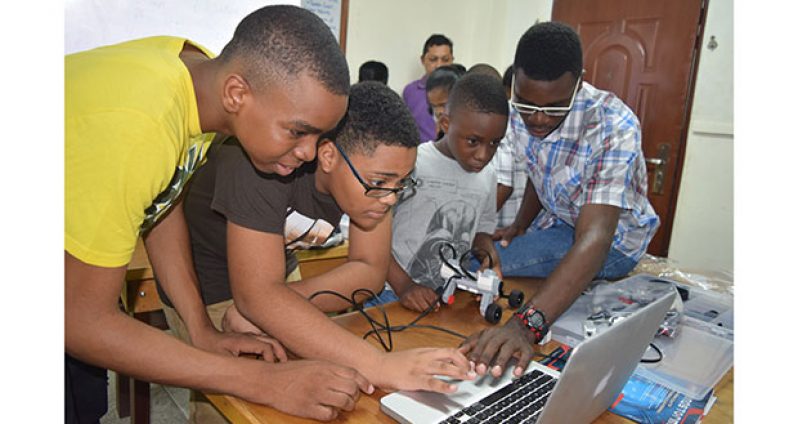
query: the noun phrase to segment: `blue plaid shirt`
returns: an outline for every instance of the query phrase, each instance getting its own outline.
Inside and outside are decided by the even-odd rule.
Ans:
[[[511,107],[507,133],[503,143],[508,143],[517,157],[525,157],[528,175],[534,186],[543,208],[532,224],[537,229],[547,229],[560,220],[574,228],[582,206],[588,204],[602,204],[615,206],[622,209],[612,247],[636,261],[644,254],[659,224],[659,219],[647,198],[647,173],[641,145],[639,122],[633,111],[612,93],[600,90],[584,82],[571,111],[557,129],[543,139],[530,135],[518,111]],[[500,181],[513,178],[507,174],[498,176]]]

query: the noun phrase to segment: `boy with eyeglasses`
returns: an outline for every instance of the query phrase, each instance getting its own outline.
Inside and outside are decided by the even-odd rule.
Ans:
[[[496,177],[491,161],[507,127],[508,106],[501,81],[492,76],[480,74],[466,74],[457,81],[452,88],[444,111],[439,118],[445,136],[433,143],[425,143],[420,146],[416,163],[416,174],[419,184],[415,194],[401,199],[395,210],[392,249],[393,259],[389,268],[388,283],[402,305],[411,310],[422,311],[438,307],[438,291],[446,282],[440,275],[442,261],[441,248],[450,259],[453,250],[458,257],[473,249],[483,268],[491,267],[500,274],[500,265],[491,238],[496,226]],[[382,298],[388,298],[384,292]]]
[[[541,341],[551,325],[575,300],[594,278],[617,279],[631,271],[644,253],[660,222],[646,196],[647,178],[640,137],[640,125],[632,110],[612,93],[600,90],[583,81],[582,52],[578,33],[563,23],[547,22],[534,25],[521,37],[515,53],[509,125],[505,141],[516,155],[525,158],[528,176],[523,202],[514,222],[494,234],[504,276],[536,277],[545,279],[541,289],[505,326],[488,329],[470,336],[460,349],[476,364],[477,372],[500,375],[511,355],[520,356],[513,373],[520,375],[533,356],[533,345]],[[511,180],[511,173],[499,177],[499,182]]]
[[[187,194],[185,212],[202,296],[212,322],[230,331],[268,335],[277,339],[290,351],[303,358],[326,360],[355,369],[374,385],[384,390],[427,390],[451,393],[456,387],[434,377],[470,378],[468,363],[456,349],[418,349],[389,353],[381,352],[360,337],[343,329],[328,318],[324,312],[339,311],[351,306],[349,302],[332,295],[311,296],[323,290],[335,291],[348,298],[359,289],[379,290],[384,284],[390,255],[391,209],[401,194],[415,186],[410,176],[415,162],[418,136],[411,114],[397,94],[381,83],[369,81],[351,86],[347,114],[334,131],[319,138],[316,161],[302,165],[289,177],[259,173],[241,146],[227,142],[211,153],[207,164],[198,172]],[[350,217],[348,258],[346,263],[321,275],[286,284],[287,277],[298,265],[291,252],[297,249],[322,245],[333,232],[344,212]],[[181,333],[179,317],[168,312],[169,326]]]

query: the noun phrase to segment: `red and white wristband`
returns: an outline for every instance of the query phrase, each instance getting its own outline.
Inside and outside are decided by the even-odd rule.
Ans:
[[[542,311],[539,310],[530,304],[528,304],[519,309],[514,315],[534,336],[534,342],[538,344],[548,340],[547,336],[549,332],[549,327],[545,316]]]

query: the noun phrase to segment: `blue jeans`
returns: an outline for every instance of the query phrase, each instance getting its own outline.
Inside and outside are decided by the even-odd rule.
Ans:
[[[363,303],[363,307],[370,307],[375,306],[381,304],[386,304],[400,300],[390,288],[386,288],[374,297]]]
[[[546,278],[552,273],[573,245],[574,237],[574,228],[559,220],[554,226],[543,230],[532,229],[523,235],[514,238],[507,248],[502,247],[496,241],[495,248],[500,257],[502,273],[506,277],[527,277]],[[614,280],[625,276],[637,265],[637,261],[612,248],[609,253],[602,268],[594,278]]]

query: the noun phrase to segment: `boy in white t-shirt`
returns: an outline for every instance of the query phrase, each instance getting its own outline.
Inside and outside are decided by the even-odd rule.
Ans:
[[[475,74],[462,77],[452,88],[446,110],[440,121],[446,136],[433,143],[424,143],[419,146],[416,164],[416,178],[420,182],[416,192],[403,197],[395,208],[393,226],[392,259],[388,273],[388,283],[404,307],[421,312],[434,305],[439,295],[434,291],[445,282],[439,275],[442,261],[439,254],[440,246],[449,243],[454,247],[458,256],[472,249],[484,268],[489,266],[501,276],[500,264],[491,239],[496,226],[496,176],[491,161],[505,132],[509,110],[501,82],[494,77]]]

